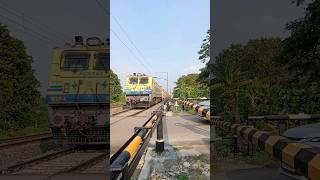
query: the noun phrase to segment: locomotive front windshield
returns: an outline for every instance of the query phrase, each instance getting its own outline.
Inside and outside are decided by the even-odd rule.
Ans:
[[[148,82],[148,78],[140,78],[140,84],[147,84]]]
[[[70,70],[84,70],[88,69],[89,64],[90,54],[84,53],[68,53],[64,55],[64,60],[63,69]]]
[[[96,70],[106,70],[108,69],[109,55],[108,53],[99,53],[97,56]]]
[[[130,84],[137,84],[138,82],[138,78],[137,78],[133,77],[135,78],[130,78],[129,81]]]

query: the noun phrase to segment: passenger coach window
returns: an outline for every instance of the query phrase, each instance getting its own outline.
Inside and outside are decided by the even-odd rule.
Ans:
[[[136,78],[131,78],[129,80],[131,85],[132,84],[137,84],[138,83],[138,79]]]
[[[107,70],[108,68],[108,62],[110,62],[109,59],[109,54],[107,53],[100,53],[99,55],[98,53],[96,65],[96,70]]]
[[[69,70],[84,70],[88,69],[89,62],[90,56],[90,54],[80,53],[72,53],[68,54],[65,54],[64,59],[64,63],[63,68]]]
[[[147,84],[148,82],[148,78],[140,78],[140,84]]]

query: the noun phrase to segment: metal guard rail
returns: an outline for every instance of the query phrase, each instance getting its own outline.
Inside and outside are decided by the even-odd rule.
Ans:
[[[254,128],[237,124],[231,124],[230,122],[218,121],[214,121],[214,125],[219,128],[226,128],[231,130],[233,134],[238,136],[246,142],[251,144],[256,145],[262,150],[273,156],[291,168],[296,170],[306,177],[312,180],[320,180],[320,149],[311,146],[306,144],[287,139],[281,136],[274,136],[269,133],[264,131],[260,131]]]
[[[117,180],[121,173],[121,179],[125,180],[130,179],[136,168],[143,154],[146,149],[154,131],[159,124],[162,119],[163,113],[163,104],[157,110],[153,112],[150,118],[144,123],[142,127],[135,127],[135,132],[127,142],[110,158],[111,172],[111,180]],[[166,103],[167,99],[163,102]]]
[[[199,104],[192,103],[188,101],[184,101],[178,100],[178,102],[183,104],[183,105],[188,107],[189,108],[193,109],[195,112],[200,113],[207,118],[207,121],[208,119],[211,123],[210,113],[210,109],[206,109],[198,105]]]

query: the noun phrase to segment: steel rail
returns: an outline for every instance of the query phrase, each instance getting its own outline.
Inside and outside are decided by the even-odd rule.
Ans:
[[[44,140],[48,140],[53,138],[51,133],[42,133],[40,134],[31,135],[20,137],[18,137],[6,139],[0,140],[0,149],[6,148],[6,147],[18,145],[34,142]]]
[[[0,169],[1,174],[7,174],[12,173],[18,171],[18,170],[23,168],[28,165],[39,162],[46,160],[52,159],[60,156],[63,155],[71,153],[76,149],[74,148],[69,148],[65,149],[58,151],[47,154],[42,155],[38,157],[26,160],[23,161],[12,165],[10,165],[6,167],[1,170]]]
[[[50,179],[57,176],[62,174],[66,174],[70,173],[77,172],[81,171],[89,167],[97,162],[101,160],[106,159],[109,153],[110,152],[102,152],[102,153],[94,157],[79,164],[69,168],[63,170],[55,173],[46,177],[45,179]]]

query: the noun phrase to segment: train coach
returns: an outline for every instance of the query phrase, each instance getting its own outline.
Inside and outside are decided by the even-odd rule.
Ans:
[[[49,77],[49,81],[46,98],[48,103],[51,126],[51,130],[54,138],[59,138],[66,139],[68,144],[81,145],[94,145],[109,144],[108,139],[108,124],[107,117],[109,110],[109,85],[108,76],[110,63],[109,44],[108,39],[104,42],[97,37],[88,38],[85,43],[81,36],[76,36],[74,45],[66,44],[63,48],[54,48],[53,58],[51,66],[51,73]]]
[[[148,108],[151,106],[160,102],[164,99],[166,94],[159,84],[157,84],[154,77],[150,76],[140,73],[133,73],[133,75],[129,75],[127,78],[126,82],[125,87],[126,105],[131,107],[134,108]]]

